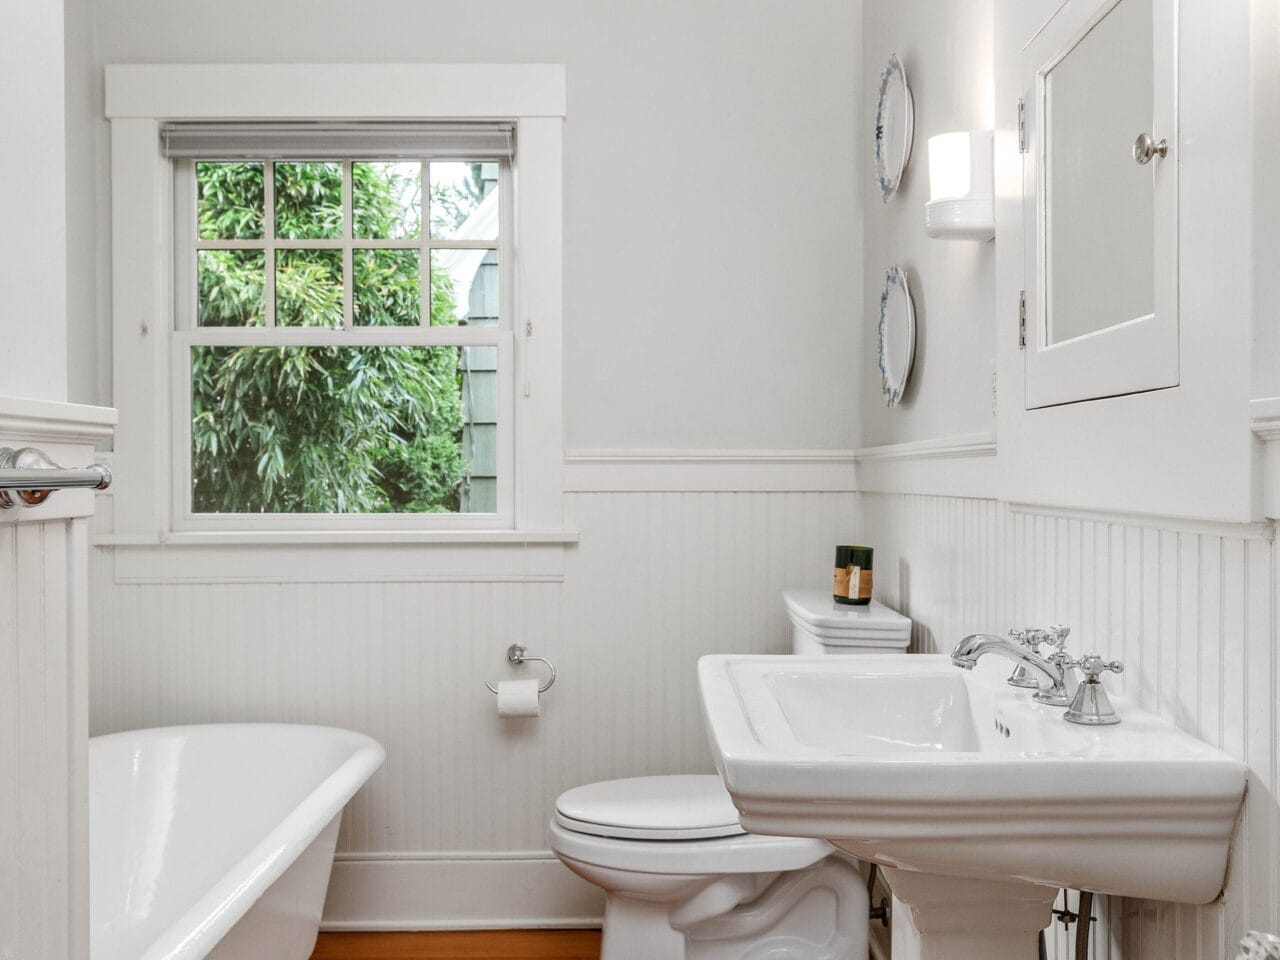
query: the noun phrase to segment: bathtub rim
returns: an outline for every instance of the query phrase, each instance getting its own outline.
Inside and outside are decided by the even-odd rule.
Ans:
[[[226,722],[175,725],[134,729],[93,736],[90,741],[124,740],[149,735],[189,734],[233,729],[247,733],[286,730],[332,736],[351,747],[351,753],[210,888],[183,913],[175,918],[137,960],[198,960],[203,959],[320,834],[384,762],[386,754],[382,745],[370,736],[350,729],[323,725],[281,722]]]

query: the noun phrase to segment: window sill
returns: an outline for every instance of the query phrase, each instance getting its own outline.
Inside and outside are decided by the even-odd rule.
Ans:
[[[579,534],[572,530],[535,531],[485,530],[242,531],[174,532],[164,535],[99,534],[91,541],[111,568],[116,583],[402,583],[406,582],[491,583],[561,582],[564,577],[564,548],[578,542]]]
[[[406,544],[485,545],[576,544],[579,540],[579,531],[566,529],[530,531],[485,529],[481,530],[293,530],[176,531],[153,535],[99,534],[93,537],[92,546],[104,547],[213,546],[259,545],[339,545]]]

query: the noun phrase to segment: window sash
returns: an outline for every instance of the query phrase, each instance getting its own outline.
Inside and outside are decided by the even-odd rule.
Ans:
[[[421,163],[422,182],[419,238],[391,240],[355,239],[351,159],[343,161],[343,239],[284,239],[275,237],[274,159],[246,158],[263,162],[264,209],[263,238],[243,240],[208,240],[198,237],[196,159],[181,159],[174,162],[174,269],[175,329],[184,330],[198,329],[198,288],[197,259],[199,250],[263,250],[265,255],[263,299],[265,327],[245,328],[257,331],[275,327],[276,251],[296,249],[330,249],[343,251],[343,324],[345,330],[354,330],[353,252],[362,249],[415,249],[419,251],[420,325],[430,327],[431,288],[430,281],[431,250],[498,250],[500,304],[512,305],[512,255],[509,238],[513,200],[513,180],[510,163],[499,158],[469,156],[468,161],[499,163],[499,223],[497,237],[473,240],[430,237],[430,190],[427,161]],[[511,310],[504,306],[500,316],[500,328],[511,329]],[[303,162],[291,157],[281,162]]]
[[[514,201],[510,163],[499,159],[499,235],[481,240],[434,239],[430,235],[430,194],[426,162],[422,168],[423,182],[420,238],[393,240],[354,240],[351,158],[343,160],[343,240],[291,240],[275,238],[273,160],[257,156],[244,159],[264,162],[264,237],[259,240],[203,240],[198,237],[195,159],[174,160],[174,315],[170,365],[172,408],[171,525],[176,532],[326,530],[464,530],[511,529],[515,524],[515,366],[518,360],[511,330],[515,304],[510,226]],[[498,349],[497,510],[487,514],[339,513],[197,513],[192,510],[191,348],[201,346],[494,346]],[[289,249],[335,249],[343,251],[344,327],[283,327],[275,325],[275,251]],[[500,319],[499,326],[431,326],[431,250],[490,249],[498,250]],[[420,250],[420,326],[354,326],[353,251],[386,248]],[[264,250],[264,326],[199,327],[197,252],[206,249]],[[494,162],[493,157],[466,156],[467,161]],[[281,162],[297,162],[297,157],[281,157]]]
[[[171,345],[171,368],[174,418],[172,424],[173,463],[172,476],[173,529],[177,531],[371,530],[510,529],[514,520],[514,340],[512,332],[495,328],[464,327],[456,328],[359,328],[349,331],[320,328],[276,328],[268,339],[246,338],[240,328],[211,328],[174,332]],[[449,513],[426,514],[408,513],[197,513],[192,510],[192,410],[191,348],[203,345],[254,346],[494,346],[498,353],[497,402],[497,511],[485,514]],[[382,334],[400,332],[394,339]],[[444,340],[434,334],[449,333]]]

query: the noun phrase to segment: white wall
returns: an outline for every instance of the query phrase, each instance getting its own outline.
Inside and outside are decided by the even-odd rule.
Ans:
[[[1280,250],[1280,179],[1268,172],[1280,150],[1280,100],[1274,93],[1280,86],[1280,0],[1256,0],[1252,5],[1253,23],[1250,63],[1252,75],[1251,107],[1253,116],[1253,170],[1259,172],[1252,179],[1253,201],[1253,249],[1261,254],[1253,262],[1253,305],[1254,327],[1252,384],[1254,397],[1280,396],[1280,272],[1274,269],[1274,258],[1264,252]]]
[[[954,320],[960,328],[987,332],[956,344],[947,359],[969,385],[920,383],[914,412],[866,409],[868,438],[883,443],[938,440],[940,448],[900,459],[859,461],[860,539],[877,547],[877,595],[916,620],[915,649],[942,652],[968,632],[1061,622],[1073,626],[1072,649],[1120,658],[1127,671],[1110,682],[1189,732],[1245,761],[1251,768],[1249,793],[1223,900],[1202,908],[1133,901],[1101,905],[1111,935],[1097,934],[1093,956],[1139,960],[1210,960],[1232,956],[1247,928],[1280,930],[1280,806],[1276,759],[1280,741],[1280,650],[1275,612],[1280,601],[1280,568],[1272,521],[1255,522],[1258,489],[1247,399],[1276,393],[1274,258],[1262,253],[1277,227],[1266,145],[1277,137],[1272,86],[1280,39],[1275,2],[1182,3],[1181,255],[1182,387],[1172,390],[1028,413],[1022,406],[1023,356],[1016,347],[1018,290],[1023,284],[1021,161],[1015,150],[1016,101],[1023,91],[1022,45],[1059,5],[1056,1],[995,0],[993,21],[997,171],[997,232],[994,269],[958,277],[943,267],[922,282],[935,302],[971,304],[974,285],[994,285],[990,310],[971,305]],[[916,44],[953,72],[930,79],[936,88],[987,89],[990,73],[946,59],[947,35],[934,26],[971,9],[961,0],[929,5],[929,19],[888,0],[867,2],[866,64]],[[965,410],[970,391],[986,384],[993,343],[1001,387],[995,446],[976,457],[946,446],[947,436],[977,428],[977,419],[920,423],[923,402]],[[868,262],[864,303],[877,292],[869,264],[874,250],[894,243],[923,214],[916,198],[868,218],[863,240]],[[1071,955],[1059,928],[1055,956]],[[864,342],[872,344],[874,318],[868,314]],[[931,380],[939,371],[925,367],[916,373]]]
[[[0,10],[5,27],[0,33],[0,120],[10,135],[9,148],[0,152],[0,183],[5,184],[5,228],[0,234],[0,369],[0,396],[55,400],[66,400],[66,224],[64,136],[63,17],[62,2],[33,3],[5,0]]]
[[[93,0],[64,0],[65,16],[64,45],[66,192],[66,308],[71,336],[66,344],[67,396],[75,403],[106,403],[111,400],[110,273],[110,192],[99,195],[100,178],[97,174],[109,161],[110,139],[102,135],[103,97],[101,71],[93,68]]]
[[[993,429],[992,376],[995,371],[994,327],[990,320],[994,311],[995,258],[993,244],[930,240],[925,233],[924,205],[929,199],[927,143],[930,136],[956,130],[989,129],[993,122],[992,0],[939,3],[934,0],[873,0],[864,6],[862,121],[854,147],[865,159],[867,172],[856,180],[863,210],[863,358],[858,379],[863,431],[860,446],[870,446],[976,433]],[[873,132],[880,77],[889,55],[896,52],[902,61],[914,96],[915,128],[913,151],[899,191],[885,204],[873,175]],[[895,263],[903,267],[910,283],[918,322],[913,375],[901,405],[891,410],[885,406],[876,364],[878,311],[886,270]]]
[[[1102,905],[1115,942],[1096,937],[1092,960],[1225,960],[1248,929],[1280,931],[1280,772],[1276,753],[1280,740],[1280,653],[1276,645],[1280,562],[1270,525],[1153,522],[1136,517],[1084,515],[1047,509],[1016,509],[995,500],[877,493],[861,495],[861,540],[876,545],[878,597],[915,619],[913,650],[942,653],[968,632],[1002,632],[1010,626],[1068,624],[1074,628],[1069,646],[1078,653],[1094,652],[1123,661],[1126,672],[1106,679],[1110,687],[1250,766],[1249,790],[1222,900],[1204,907],[1134,901]],[[1061,957],[1072,956],[1060,934]]]
[[[854,178],[849,176],[858,106],[859,2],[818,0],[797,7],[773,0],[703,2],[602,0],[498,0],[478,5],[381,0],[367,3],[233,0],[212,4],[182,0],[105,0],[80,13],[92,17],[92,59],[67,66],[76,92],[69,136],[80,143],[91,123],[94,137],[72,161],[71,193],[89,233],[102,239],[108,192],[100,100],[101,66],[111,62],[562,62],[568,66],[569,104],[566,128],[566,416],[568,448],[849,448],[855,440],[848,372],[856,367],[857,301],[861,285]],[[73,247],[71,301],[85,305],[72,341],[73,398],[109,399],[109,330],[106,243]]]
[[[1024,96],[1035,64],[1027,64],[1023,45],[1061,5],[1057,0],[1000,0],[995,8],[996,118],[1001,130],[996,157],[997,227],[996,343],[1002,388],[998,423],[1000,496],[1011,500],[1242,521],[1259,517],[1255,442],[1249,426],[1252,338],[1260,319],[1252,317],[1253,244],[1251,75],[1250,56],[1254,11],[1250,0],[1223,0],[1212,5],[1183,2],[1178,7],[1178,131],[1173,155],[1178,165],[1178,239],[1179,387],[1028,411],[1023,402],[1024,353],[1016,348],[1018,291],[1027,285],[1021,197],[1024,166],[1013,145],[1017,98]]]
[[[117,582],[113,551],[99,548],[94,566],[90,697],[94,733],[190,721],[261,720],[328,723],[367,732],[386,746],[388,761],[346,811],[327,915],[329,925],[406,927],[517,926],[597,922],[601,905],[597,892],[570,876],[547,852],[545,830],[556,794],[573,785],[611,777],[712,770],[698,704],[694,664],[700,654],[718,652],[784,653],[789,642],[779,595],[786,586],[829,581],[832,544],[852,534],[854,493],[630,492],[573,493],[567,503],[568,522],[582,530],[582,544],[566,550],[562,574],[530,582],[502,575],[449,583],[404,577],[398,582],[286,582],[238,583],[233,572],[214,582]],[[505,647],[518,639],[560,671],[539,720],[502,721],[483,682],[523,674],[505,663]]]
[[[89,494],[68,492],[33,510],[9,509],[0,518],[0,777],[0,956],[37,960],[88,960],[86,619],[85,604]],[[0,8],[0,124],[7,136],[0,157],[0,184],[4,185],[5,224],[0,246],[0,447],[38,445],[69,464],[90,455],[93,441],[77,444],[71,437],[80,430],[66,412],[66,230],[63,95],[63,3],[2,0]]]
[[[96,242],[72,242],[72,302],[81,302],[71,350],[74,394],[110,398],[109,186],[100,70],[107,62],[330,61],[561,62],[567,64],[565,407],[574,491],[566,500],[566,526],[582,531],[580,546],[536,548],[538,574],[528,575],[520,546],[503,551],[503,568],[477,575],[470,560],[449,569],[450,547],[414,548],[415,564],[393,576],[321,576],[306,559],[267,583],[230,574],[187,583],[133,575],[128,547],[94,553],[91,719],[96,732],[160,723],[253,718],[334,723],[369,732],[388,746],[388,762],[346,816],[327,920],[334,926],[494,926],[598,920],[599,896],[549,858],[544,830],[557,791],[598,777],[709,769],[692,668],[701,652],[784,650],[781,589],[828,582],[831,545],[848,536],[855,513],[848,462],[822,456],[855,443],[861,249],[854,142],[861,74],[858,0],[712,2],[565,0],[461,4],[130,0],[76,1],[83,21],[68,33],[69,140],[81,145],[70,168],[72,202]],[[537,723],[501,723],[482,681],[510,675],[502,653],[513,639],[554,660],[561,675]],[[748,451],[708,462],[645,451]],[[350,570],[369,547],[335,551]],[[599,451],[640,451],[631,462],[591,455]]]

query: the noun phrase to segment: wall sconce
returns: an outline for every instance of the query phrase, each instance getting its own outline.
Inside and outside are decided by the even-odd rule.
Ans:
[[[931,200],[926,205],[926,230],[930,237],[952,239],[990,241],[995,235],[993,191],[993,132],[989,130],[949,132],[932,137],[928,140],[928,157]]]

